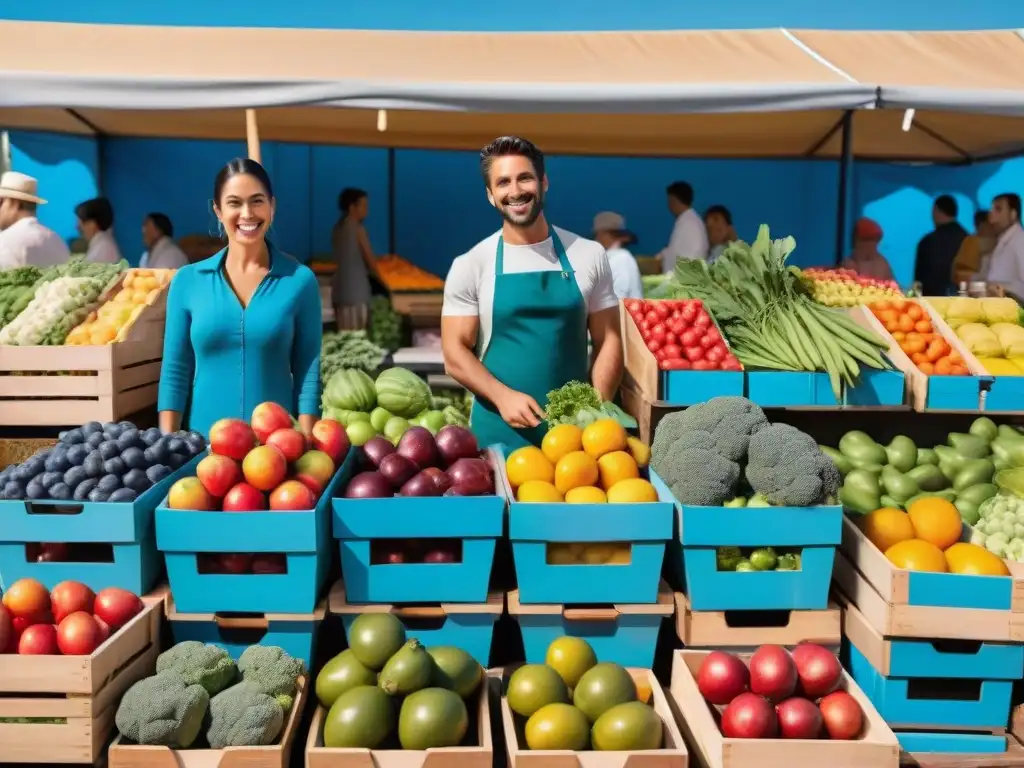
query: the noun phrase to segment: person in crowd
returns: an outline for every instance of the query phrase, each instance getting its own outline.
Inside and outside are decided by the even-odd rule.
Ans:
[[[852,253],[841,263],[843,268],[850,269],[865,277],[882,280],[894,280],[894,276],[889,262],[879,250],[879,244],[884,235],[882,228],[875,220],[866,217],[862,217],[856,221],[853,234],[853,246]]]
[[[643,287],[639,267],[635,258],[626,246],[636,242],[636,236],[627,229],[624,217],[617,213],[608,211],[597,214],[593,222],[594,239],[605,248],[611,270],[614,291],[618,299],[643,298]]]
[[[88,244],[86,257],[89,262],[117,264],[122,258],[112,229],[114,221],[114,212],[110,201],[104,197],[98,197],[86,201],[78,205],[75,210],[78,230]]]
[[[339,330],[358,330],[366,328],[371,294],[370,275],[376,271],[376,260],[364,223],[368,215],[368,195],[363,189],[345,188],[339,195],[340,218],[334,226],[331,239],[333,256],[336,268],[332,278],[332,302],[335,309],[336,323]]]
[[[708,234],[704,223],[693,207],[694,191],[691,185],[684,181],[675,181],[666,188],[668,208],[675,221],[668,246],[658,254],[661,262],[662,272],[669,274],[673,272],[677,261],[683,259],[706,259],[708,255]]]
[[[147,215],[142,226],[142,238],[147,250],[143,255],[140,261],[140,267],[156,269],[178,269],[188,264],[189,260],[185,253],[178,247],[173,238],[173,226],[169,217],[163,213],[155,212]]]
[[[710,247],[708,258],[708,263],[714,263],[728,244],[738,239],[733,223],[731,212],[723,205],[718,204],[710,206],[705,212],[704,221]]]
[[[321,300],[315,273],[275,246],[267,237],[277,207],[270,178],[263,167],[254,160],[241,158],[230,161],[216,176],[213,187],[214,210],[229,244],[212,257],[179,269],[171,283],[167,303],[163,361],[158,394],[159,425],[165,433],[186,427],[206,435],[215,421],[228,417],[249,420],[257,404],[273,400],[296,416],[307,435],[320,412],[320,352],[322,336]]]
[[[39,197],[37,180],[27,175],[15,172],[6,172],[0,178],[0,270],[27,266],[48,267],[66,262],[70,257],[69,247],[58,234],[41,224],[37,217],[37,206],[47,202]]]
[[[961,245],[954,262],[953,273],[953,282],[957,286],[964,282],[985,281],[992,252],[995,247],[996,239],[992,226],[989,221],[989,210],[978,210],[974,216],[975,233],[967,236]]]
[[[516,136],[501,136],[483,148],[479,158],[488,202],[496,208],[503,219],[502,228],[454,260],[446,281],[441,323],[442,349],[447,372],[475,395],[470,424],[481,445],[504,443],[510,450],[529,444],[539,445],[545,432],[543,404],[548,393],[573,380],[590,381],[605,400],[615,398],[622,373],[623,357],[618,307],[608,255],[600,244],[549,224],[543,212],[548,185],[544,154],[531,142]],[[593,344],[593,358],[588,360],[588,330]]]
[[[914,280],[920,284],[924,296],[942,296],[949,295],[953,289],[952,277],[955,258],[967,234],[966,230],[957,222],[958,204],[951,195],[941,195],[935,200],[932,212],[934,229],[919,241],[916,252]]]
[[[1020,299],[1024,299],[1024,229],[1021,225],[1021,197],[1014,193],[1002,193],[994,198],[989,215],[989,220],[998,239],[989,264],[987,282],[1002,286],[1005,291]]]

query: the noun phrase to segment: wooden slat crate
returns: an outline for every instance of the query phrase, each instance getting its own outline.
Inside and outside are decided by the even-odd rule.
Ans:
[[[132,684],[154,673],[160,642],[162,602],[149,602],[141,612],[90,656],[38,656],[0,655],[0,763],[73,764],[93,764],[101,757],[115,728],[114,719],[121,697]],[[11,718],[56,719],[61,722],[2,722]]]

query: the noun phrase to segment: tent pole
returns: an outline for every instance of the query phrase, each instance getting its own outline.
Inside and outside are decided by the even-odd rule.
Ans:
[[[847,213],[850,172],[852,163],[852,121],[853,113],[850,109],[843,114],[841,134],[841,150],[837,202],[836,243],[835,264],[839,265],[842,261],[847,247]]]
[[[396,240],[396,152],[394,147],[388,147],[387,152],[387,197],[388,219],[388,253],[397,254]]]
[[[256,112],[254,109],[245,109],[247,145],[247,153],[249,158],[257,162],[261,162],[261,152],[258,127]]]

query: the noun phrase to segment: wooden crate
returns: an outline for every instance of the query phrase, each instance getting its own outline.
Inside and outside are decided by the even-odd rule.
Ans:
[[[114,729],[114,717],[122,695],[135,682],[154,673],[157,656],[160,650],[161,603],[151,603],[89,657],[0,655],[0,718],[33,718],[64,719],[63,723],[0,723],[0,763],[89,764],[100,759]]]
[[[476,699],[476,743],[468,746],[431,749],[422,751],[390,749],[326,748],[323,742],[323,733],[326,710],[318,705],[312,720],[306,744],[306,768],[493,768],[493,739],[491,727],[490,688],[493,679],[485,674]]]
[[[679,725],[710,768],[745,768],[752,765],[761,768],[794,768],[798,766],[827,766],[831,768],[895,768],[899,765],[900,748],[896,737],[852,678],[844,671],[840,687],[848,691],[861,707],[866,727],[860,739],[847,741],[783,739],[736,739],[724,737],[711,708],[700,693],[695,679],[700,666],[709,651],[676,651],[673,661],[670,695],[679,713]]]
[[[156,403],[162,359],[167,290],[140,314],[123,341],[101,346],[0,346],[0,424],[7,426],[75,426],[94,420],[102,422],[119,420]],[[114,285],[114,294],[120,283]]]
[[[675,592],[676,621],[677,635],[687,648],[708,648],[755,649],[762,644],[773,644],[789,647],[795,646],[802,642],[816,643],[831,648],[838,648],[841,640],[841,611],[836,603],[830,601],[828,609],[783,612],[715,611],[691,611],[687,595]],[[781,626],[759,626],[754,622],[744,626],[730,626],[729,619],[731,614],[754,613],[788,614],[788,622]]]
[[[110,747],[108,753],[108,768],[287,768],[291,765],[292,749],[300,724],[308,696],[309,680],[302,678],[278,743],[261,747],[230,747],[218,750],[212,749],[186,749],[178,750],[160,746],[147,746],[124,743],[119,734]]]
[[[650,670],[632,668],[628,670],[637,683],[638,689],[649,689],[651,693],[651,705],[663,722],[663,748],[658,750],[626,752],[570,751],[566,750],[552,751],[531,750],[519,744],[522,733],[522,719],[511,711],[504,695],[504,686],[515,667],[506,668],[502,681],[501,714],[509,768],[688,768],[689,754],[668,702],[659,682]]]

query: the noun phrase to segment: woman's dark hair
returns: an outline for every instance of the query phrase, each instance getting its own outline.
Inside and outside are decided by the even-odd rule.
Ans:
[[[976,229],[982,225],[988,222],[989,211],[985,209],[981,209],[976,211],[973,218],[974,224]]]
[[[101,231],[108,231],[114,224],[114,212],[110,201],[104,197],[98,197],[80,203],[75,209],[75,215],[81,222],[93,221]]]
[[[339,195],[338,202],[339,209],[342,214],[347,214],[352,206],[356,204],[364,198],[368,197],[368,193],[362,189],[349,187],[343,189]]]
[[[235,158],[229,162],[218,172],[214,182],[213,196],[214,204],[219,206],[224,186],[228,180],[237,175],[250,175],[256,178],[265,189],[268,198],[274,199],[272,183],[268,174],[261,164],[249,158]]]
[[[169,217],[165,214],[157,212],[153,212],[148,214],[146,218],[152,223],[157,230],[167,237],[173,237],[173,226]]]

